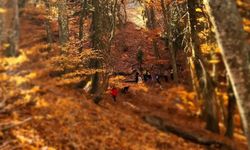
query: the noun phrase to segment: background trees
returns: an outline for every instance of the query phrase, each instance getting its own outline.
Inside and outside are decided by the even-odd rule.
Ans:
[[[20,30],[23,35],[28,30],[20,29],[20,17],[27,22],[21,23],[25,25],[37,24],[42,26],[44,30],[36,29],[37,36],[29,43],[21,47],[35,52],[37,59],[33,59],[34,63],[40,59],[49,64],[49,68],[45,74],[57,81],[55,85],[64,87],[69,86],[76,91],[87,85],[91,85],[91,90],[86,92],[87,97],[98,101],[105,96],[110,79],[125,78],[124,83],[119,80],[118,84],[127,84],[135,70],[148,70],[153,73],[162,76],[169,75],[169,79],[173,78],[174,82],[170,81],[163,90],[168,90],[168,85],[174,86],[179,85],[195,93],[193,98],[199,107],[199,111],[194,114],[203,119],[206,129],[217,134],[224,134],[230,137],[234,137],[234,115],[240,113],[246,135],[250,135],[249,126],[249,88],[249,44],[246,38],[250,37],[245,31],[250,31],[249,12],[250,5],[240,0],[222,1],[218,2],[213,0],[200,1],[192,0],[162,0],[158,1],[148,0],[136,0],[137,4],[128,0],[80,0],[76,1],[68,0],[41,0],[37,1],[25,0],[0,0],[0,48],[2,53],[11,58],[19,53],[19,40]],[[139,12],[144,21],[145,25],[138,26],[131,20],[129,11]],[[146,84],[148,89],[159,90],[155,85]],[[40,43],[31,48],[26,46],[36,42]],[[21,16],[26,15],[31,18],[25,19]],[[173,102],[179,103],[178,96]],[[139,16],[133,21],[141,21]],[[238,110],[235,106],[235,98],[237,103]],[[118,61],[125,58],[126,62]],[[237,121],[237,127],[241,125]],[[223,127],[218,126],[223,123]]]

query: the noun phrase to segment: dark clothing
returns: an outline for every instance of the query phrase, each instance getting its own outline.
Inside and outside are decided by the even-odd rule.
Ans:
[[[170,78],[171,76],[171,80],[174,80],[174,75],[171,71]]]
[[[147,76],[148,80],[151,80],[152,78],[151,74],[148,72],[147,71]]]
[[[139,73],[137,72],[136,71],[135,82],[138,83],[139,79]]]
[[[111,96],[113,97],[113,101],[116,102],[116,96]]]
[[[143,74],[144,81],[147,82],[148,80],[152,80],[150,79],[152,78],[150,73],[147,71],[146,70]]]
[[[165,82],[168,82],[168,76],[166,75],[164,76]]]
[[[171,68],[170,75],[171,80],[174,80],[174,70],[172,69]]]
[[[161,84],[160,80],[160,76],[158,75],[156,75],[156,79],[157,83]]]
[[[125,86],[127,87],[122,88],[121,93],[125,94],[128,93],[129,87],[130,86]]]
[[[144,74],[143,77],[145,82],[147,82],[148,79],[146,74]]]

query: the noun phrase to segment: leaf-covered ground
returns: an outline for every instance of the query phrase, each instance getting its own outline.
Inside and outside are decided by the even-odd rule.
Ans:
[[[30,14],[31,18],[22,18],[21,48],[23,48],[18,58],[1,58],[0,69],[1,98],[7,101],[0,106],[5,106],[0,113],[0,150],[21,149],[27,150],[32,149],[52,150],[57,149],[67,150],[75,149],[98,150],[177,150],[221,149],[213,145],[209,147],[193,143],[169,132],[163,132],[143,121],[143,117],[149,115],[159,116],[165,120],[174,124],[185,130],[204,135],[212,139],[220,139],[226,143],[230,143],[237,149],[246,149],[246,143],[238,124],[234,141],[212,134],[204,129],[204,123],[198,116],[199,111],[198,109],[199,103],[194,100],[194,93],[188,91],[184,85],[177,86],[172,83],[165,84],[162,90],[159,86],[152,84],[147,85],[141,84],[128,84],[132,87],[127,95],[118,95],[118,103],[114,103],[107,92],[100,104],[96,105],[85,95],[81,89],[77,89],[65,86],[57,86],[57,80],[49,75],[51,67],[48,61],[50,54],[43,50],[44,46],[45,31],[38,21],[39,16],[36,14]],[[111,84],[115,84],[119,87],[124,86],[123,77],[111,78]],[[133,29],[139,37],[142,33],[146,40],[148,35],[144,35],[142,30]],[[132,42],[136,43],[137,37],[130,36]],[[136,47],[129,42],[128,45],[134,51]],[[142,37],[141,41],[146,43],[145,48],[149,45]],[[119,53],[114,54],[119,59]],[[134,27],[131,25],[129,30]],[[124,70],[130,68],[124,67]]]

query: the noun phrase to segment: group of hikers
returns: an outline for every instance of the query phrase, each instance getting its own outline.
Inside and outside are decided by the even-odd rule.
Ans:
[[[169,82],[169,80],[174,80],[173,69],[169,70],[171,71],[165,70],[163,74],[161,73],[150,72],[146,69],[141,72],[140,71],[136,71],[135,78],[135,82],[138,83],[142,83],[144,81],[145,83],[152,82],[156,82],[161,85],[161,79],[164,78],[165,82]]]
[[[146,69],[142,71],[135,70],[135,77],[133,81],[131,81],[139,84],[144,82],[145,83],[151,83],[155,82],[159,84],[161,88],[162,82],[161,84],[162,79],[161,81],[162,77],[165,81],[165,82],[169,82],[170,80],[174,80],[173,69],[169,70],[165,70],[163,74],[158,73],[150,72]],[[114,86],[111,87],[110,93],[112,97],[114,102],[118,101],[117,100],[117,97],[119,92],[117,88]],[[129,88],[129,86],[126,86],[122,88],[121,91],[122,94],[126,94],[128,92]]]

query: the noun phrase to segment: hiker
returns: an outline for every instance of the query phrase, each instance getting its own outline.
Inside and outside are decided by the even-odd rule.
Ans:
[[[143,70],[143,78],[146,83],[148,79],[147,74],[147,70]]]
[[[111,92],[111,94],[113,98],[114,102],[116,102],[116,98],[118,94],[118,89],[116,87],[112,87]]]
[[[168,82],[168,71],[166,69],[164,72],[164,76],[165,82]]]
[[[170,74],[171,81],[172,80],[174,80],[174,73],[173,69],[171,69]]]
[[[146,81],[147,83],[147,81],[152,79],[150,72],[148,70],[144,70],[143,75],[145,83]]]
[[[127,94],[130,87],[131,86],[126,86],[122,88],[121,91],[122,94]]]
[[[151,79],[152,83],[156,81],[156,75],[153,70],[152,72],[151,70],[150,76],[151,74]]]
[[[138,82],[136,82],[140,84],[143,83],[143,80],[141,76],[138,77]]]
[[[158,73],[155,77],[158,84],[159,83],[161,86],[160,78],[159,74]]]
[[[139,79],[139,73],[140,72],[136,71],[135,80],[136,83],[138,83]]]
[[[83,89],[87,94],[89,91],[90,91],[92,83],[91,79],[90,82],[89,80]]]
[[[152,77],[149,71],[146,71],[146,75],[148,80],[151,80],[152,78]]]

